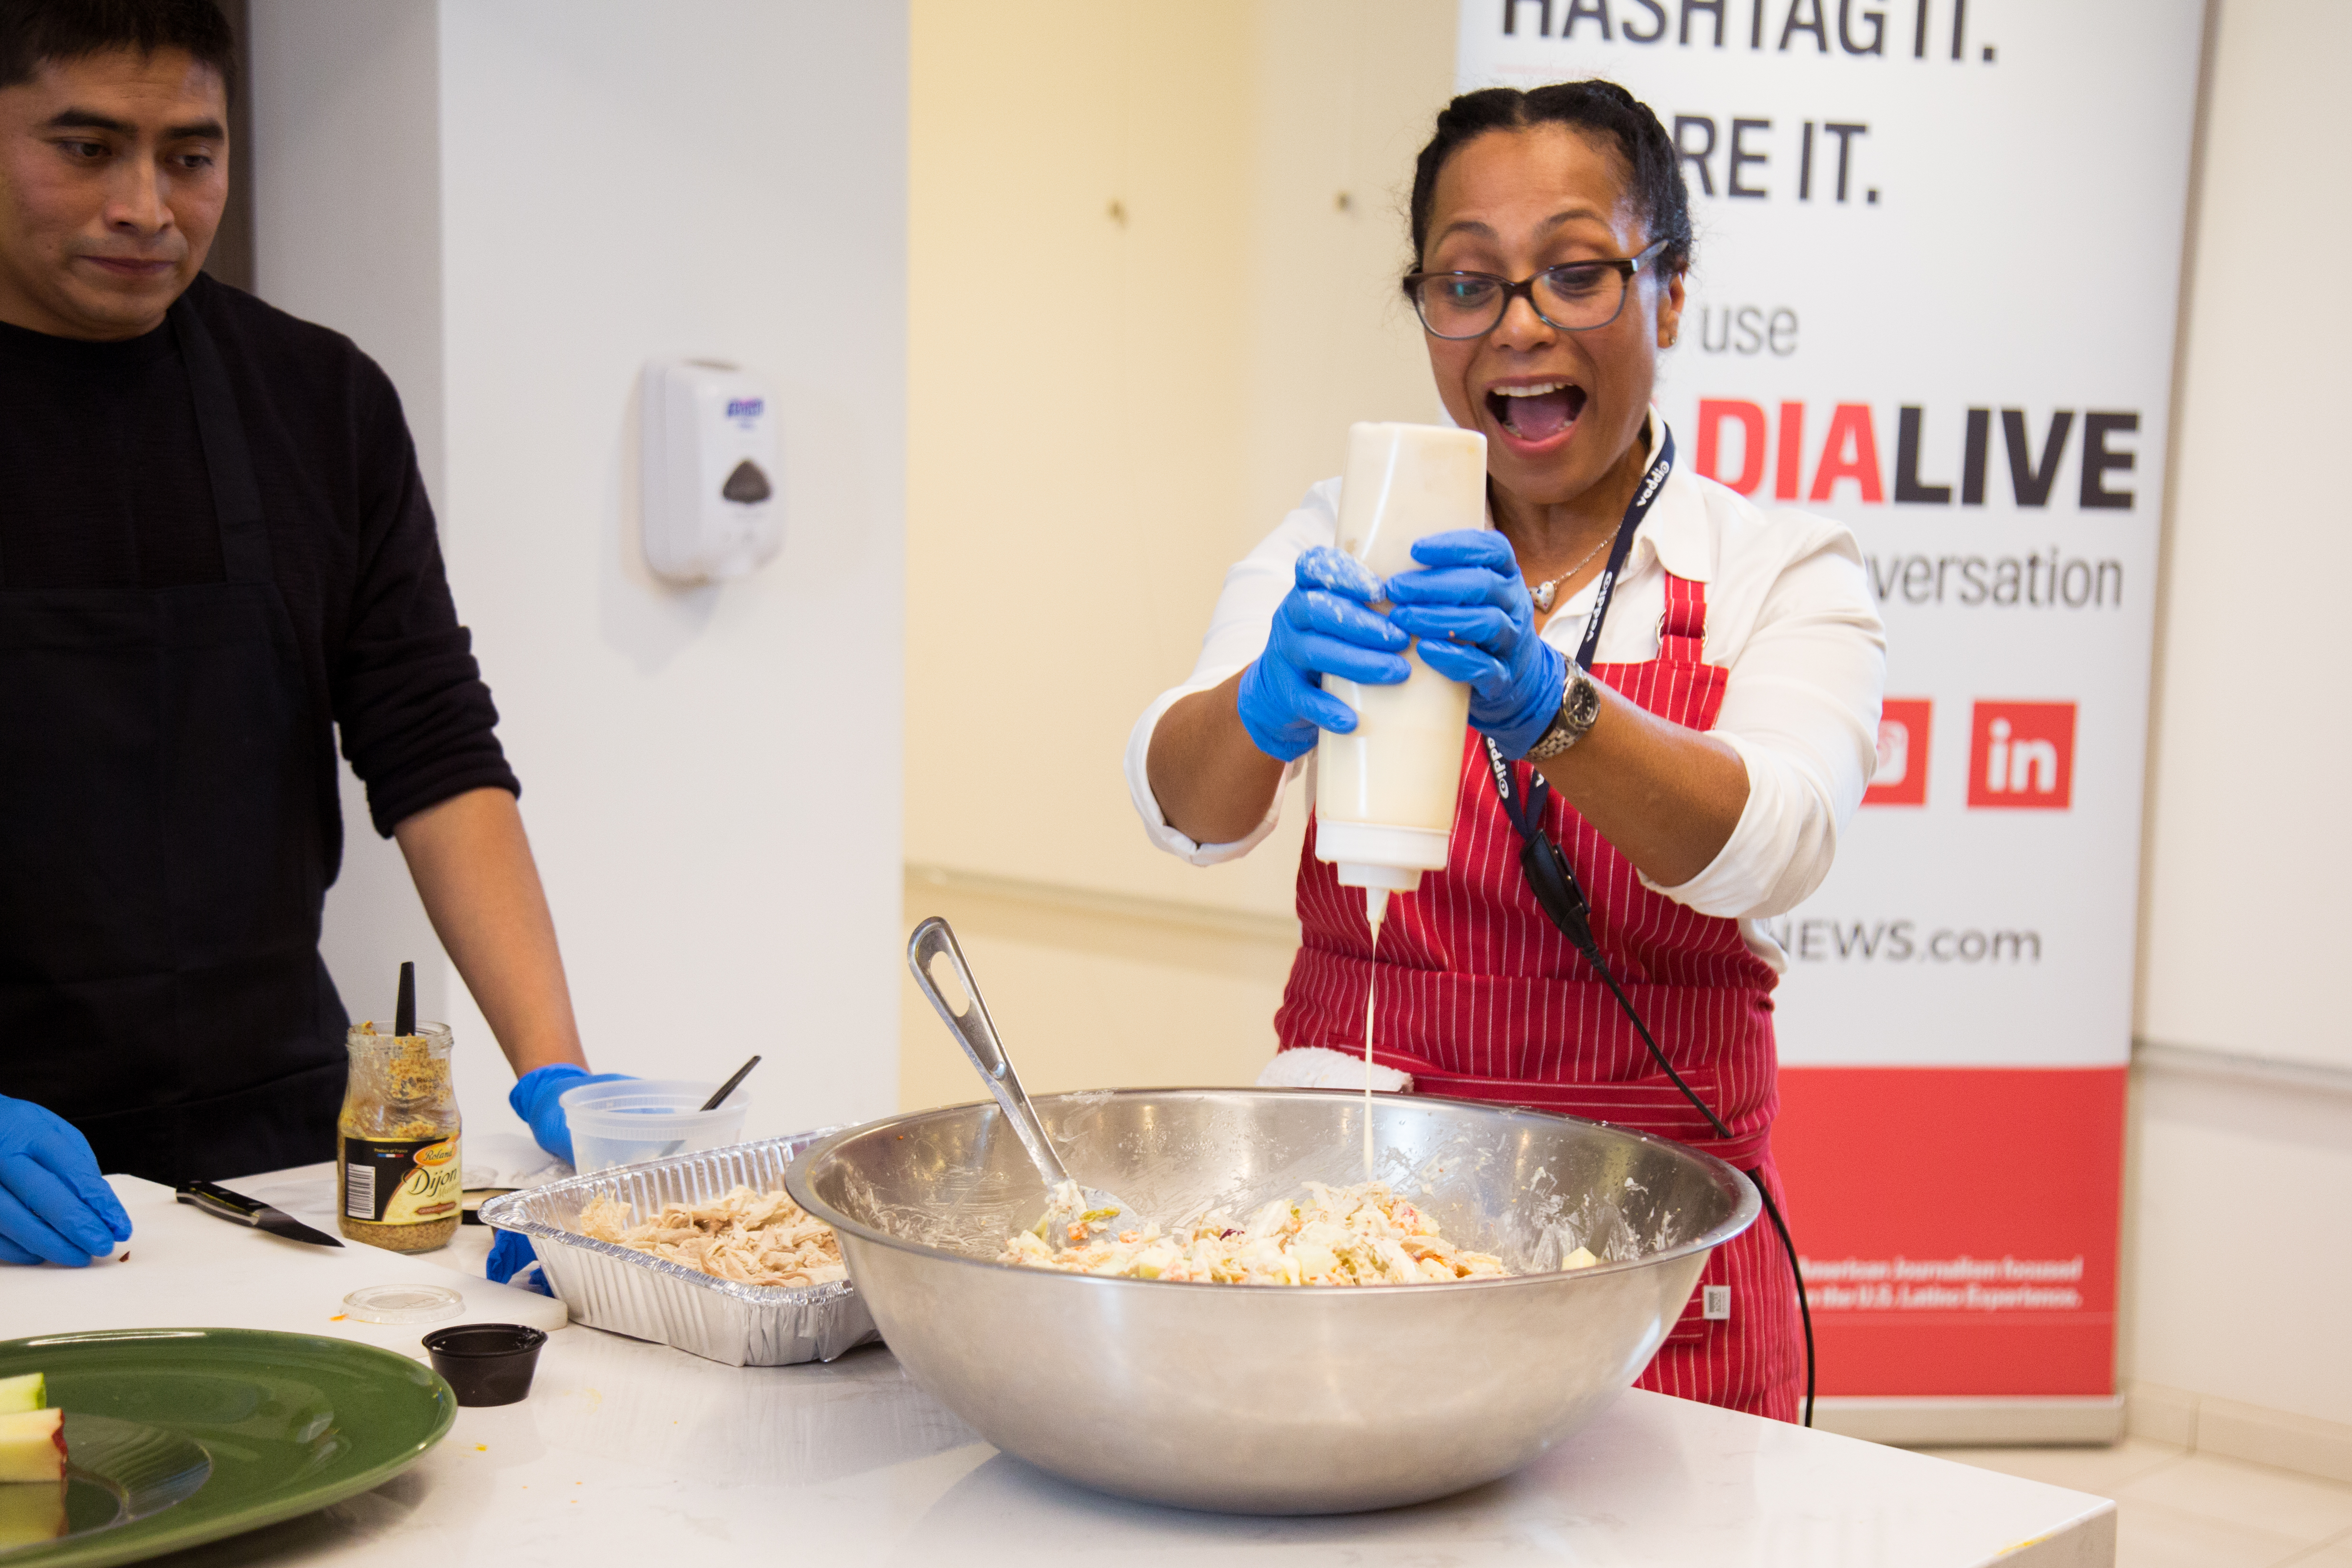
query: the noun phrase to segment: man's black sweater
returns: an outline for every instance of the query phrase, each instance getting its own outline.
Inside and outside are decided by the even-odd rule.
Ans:
[[[202,275],[185,296],[217,341],[245,429],[268,526],[275,576],[292,622],[314,711],[325,800],[333,810],[331,722],[366,793],[380,834],[412,814],[478,786],[520,790],[493,731],[497,716],[451,600],[436,529],[396,393],[383,371],[347,339]],[[223,581],[219,531],[185,372],[171,326],[116,343],[69,341],[0,322],[0,618],[16,591],[65,588],[156,588]],[[328,876],[340,856],[340,834],[330,831]]]

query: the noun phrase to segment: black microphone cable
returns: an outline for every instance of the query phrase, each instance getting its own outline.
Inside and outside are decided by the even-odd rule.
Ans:
[[[1618,982],[1591,931],[1589,904],[1565,856],[1550,837],[1521,818],[1517,803],[1506,797],[1507,813],[1522,836],[1520,864],[1530,889],[1543,910],[1599,974],[1659,1068],[1720,1138],[1730,1139],[1729,1129],[1674,1068]],[[1813,1330],[1801,1266],[1791,1236],[1769,1190],[1759,1167],[1748,1173],[1782,1244],[1796,1288],[1805,1345],[1806,1382],[1803,1426],[1812,1426],[1816,1388],[1816,1356]]]
[[[1720,1137],[1729,1139],[1727,1127],[1675,1069],[1612,973],[1591,933],[1588,903],[1562,851],[1541,828],[1541,815],[1549,786],[1538,776],[1531,792],[1521,793],[1497,743],[1489,736],[1484,743],[1499,800],[1522,840],[1521,868],[1540,907],[1598,973],[1660,1068]],[[1594,586],[1594,599],[1571,669],[1591,669],[1600,634],[1638,526],[1664,485],[1675,459],[1672,431],[1664,431],[1657,453],[1619,526],[1608,562]],[[1801,1266],[1790,1232],[1765,1184],[1759,1167],[1748,1174],[1782,1243],[1796,1286],[1806,1352],[1805,1426],[1812,1424],[1815,1386],[1815,1345]]]

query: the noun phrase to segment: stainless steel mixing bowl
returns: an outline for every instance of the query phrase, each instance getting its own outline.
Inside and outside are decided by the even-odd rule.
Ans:
[[[1381,1175],[1431,1214],[1451,1239],[1501,1255],[1514,1268],[1548,1270],[1580,1243],[1605,1259],[1601,1267],[1486,1281],[1367,1288],[1262,1288],[1116,1279],[1013,1268],[992,1261],[1010,1231],[1034,1222],[1046,1196],[1029,1158],[992,1103],[890,1118],[836,1133],[803,1152],[786,1176],[793,1197],[838,1231],[851,1276],[894,1353],[919,1382],[993,1444],[1047,1470],[1103,1491],[1195,1509],[1251,1513],[1339,1513],[1439,1498],[1512,1472],[1599,1414],[1641,1373],[1684,1308],[1708,1252],[1748,1226],[1760,1206],[1751,1184],[1726,1163],[1666,1141],[1571,1119],[1456,1101],[1382,1095],[1374,1103]],[[1166,1089],[1038,1097],[1036,1107],[1076,1179],[1118,1191],[1164,1223],[1297,1194],[1307,1180],[1360,1181],[1362,1096],[1319,1090]]]

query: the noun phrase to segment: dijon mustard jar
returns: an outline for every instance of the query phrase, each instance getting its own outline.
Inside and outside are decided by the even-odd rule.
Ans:
[[[407,1254],[438,1248],[449,1241],[462,1220],[461,1125],[452,1071],[452,1034],[446,1024],[416,1023],[402,1033],[379,1034],[373,1021],[352,1026],[347,1036],[349,1065],[346,1092],[339,1120],[339,1225],[345,1237]]]

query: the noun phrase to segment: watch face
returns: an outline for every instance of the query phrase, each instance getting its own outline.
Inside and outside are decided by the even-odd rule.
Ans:
[[[1570,721],[1580,730],[1591,725],[1597,719],[1600,703],[1597,685],[1588,679],[1580,679],[1572,686],[1567,706]]]

